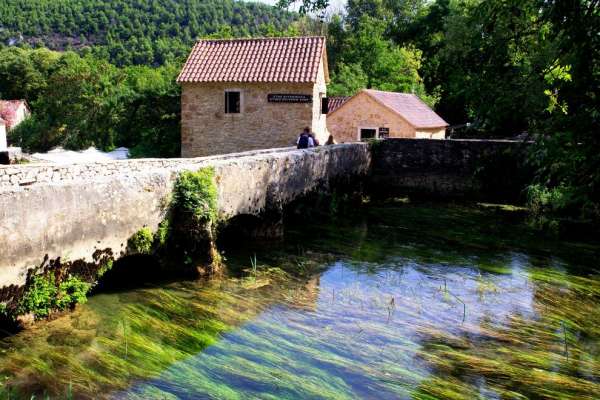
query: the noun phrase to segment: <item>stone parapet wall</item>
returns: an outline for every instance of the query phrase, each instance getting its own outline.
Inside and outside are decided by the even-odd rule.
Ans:
[[[24,283],[28,269],[40,265],[46,256],[51,259],[90,260],[96,250],[111,249],[117,257],[126,249],[127,240],[141,228],[146,227],[155,230],[164,218],[178,172],[213,167],[218,191],[218,208],[220,221],[225,221],[239,215],[258,215],[270,207],[280,207],[317,188],[326,188],[334,182],[366,175],[370,169],[370,150],[366,144],[349,144],[305,150],[298,150],[286,148],[193,159],[135,160],[63,166],[49,165],[27,165],[0,167],[0,288]]]
[[[153,171],[178,171],[199,168],[211,162],[241,157],[255,156],[266,153],[271,154],[290,151],[294,148],[281,148],[229,154],[218,156],[183,159],[146,159],[120,160],[79,164],[60,165],[54,164],[30,164],[6,166],[0,165],[0,190],[13,189],[39,184],[60,183],[95,180],[110,179],[121,176],[126,176],[142,172],[147,173]]]
[[[453,197],[495,201],[518,202],[523,201],[525,186],[532,181],[532,172],[527,163],[526,149],[532,144],[525,142],[502,140],[440,140],[418,139],[391,139],[377,143],[373,148],[373,165],[371,182],[373,190],[384,196],[412,194],[446,198]]]

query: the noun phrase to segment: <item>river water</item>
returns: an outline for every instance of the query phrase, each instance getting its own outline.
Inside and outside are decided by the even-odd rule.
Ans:
[[[284,243],[246,243],[224,247],[230,275],[209,281],[191,281],[156,284],[119,292],[97,294],[74,312],[0,341],[0,398],[219,399],[600,399],[600,279],[597,244],[559,240],[528,229],[519,213],[477,206],[397,204],[371,205],[351,216],[289,225]],[[287,275],[285,271],[302,272],[301,277]]]

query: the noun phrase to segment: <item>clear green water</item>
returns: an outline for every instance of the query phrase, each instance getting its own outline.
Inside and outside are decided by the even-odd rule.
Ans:
[[[368,208],[362,217],[338,218],[335,222],[289,227],[286,242],[277,244],[246,243],[226,252],[229,266],[236,278],[222,278],[207,282],[174,282],[123,292],[97,295],[75,312],[0,341],[0,398],[47,398],[182,399],[526,399],[600,399],[600,280],[597,245],[548,239],[528,230],[514,214],[472,207],[446,206],[415,206],[399,204]],[[271,267],[316,272],[303,279],[286,278]],[[248,269],[254,252],[259,260],[256,275]]]

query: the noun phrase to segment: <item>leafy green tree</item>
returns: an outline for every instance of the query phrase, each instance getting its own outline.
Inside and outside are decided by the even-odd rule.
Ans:
[[[292,5],[299,5],[299,12],[302,14],[321,11],[329,6],[330,2],[329,0],[278,0],[278,6],[282,8],[286,8]]]
[[[362,89],[368,87],[368,78],[366,74],[359,63],[350,64],[348,65],[340,63],[332,74],[331,79],[331,83],[328,88],[328,94],[331,96],[351,96],[353,95]]]
[[[8,82],[23,78],[23,72],[36,77],[36,85],[15,86],[10,93],[12,98],[27,98],[33,110],[33,117],[27,120],[11,133],[10,140],[30,151],[46,151],[56,146],[61,146],[72,149],[83,149],[92,146],[105,150],[111,150],[118,146],[130,147],[134,156],[178,156],[180,152],[179,126],[180,90],[175,81],[180,65],[169,64],[159,68],[145,67],[120,68],[91,56],[81,57],[74,53],[55,53],[45,50],[24,50],[11,48],[0,51],[0,60],[11,60],[0,64],[0,77]],[[28,65],[28,69],[13,69],[13,65]],[[12,57],[3,57],[5,53]]]
[[[427,95],[421,78],[418,71],[421,63],[421,51],[411,47],[401,47],[385,38],[385,24],[368,16],[362,16],[355,32],[347,37],[345,46],[346,50],[340,58],[338,67],[334,69],[332,86],[334,92],[346,93],[350,90],[355,91],[358,84],[364,83],[363,87],[390,91],[415,93],[431,104],[435,103],[435,98]]]

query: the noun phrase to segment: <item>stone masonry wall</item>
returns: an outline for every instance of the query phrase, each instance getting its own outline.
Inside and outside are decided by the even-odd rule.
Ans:
[[[517,141],[487,140],[440,140],[418,139],[390,139],[376,144],[373,149],[373,166],[371,180],[372,190],[384,196],[415,194],[445,198],[456,197],[496,201],[517,202],[523,201],[525,187],[533,178],[532,172],[527,163],[526,149],[531,144]]]
[[[529,144],[509,141],[391,139],[370,145],[361,143],[345,144],[302,150],[286,148],[189,159],[149,159],[62,166],[52,165],[28,165],[0,166],[0,288],[23,283],[28,269],[40,264],[47,255],[50,259],[89,260],[96,250],[112,249],[117,256],[125,249],[127,239],[140,229],[146,226],[154,230],[163,219],[177,175],[181,171],[213,166],[218,190],[219,219],[226,221],[240,215],[259,215],[266,210],[280,207],[314,190],[325,188],[341,180],[353,182],[360,176],[369,176],[371,194],[387,196],[418,194],[445,198],[457,196],[478,199],[488,198],[495,201],[518,201],[524,186],[531,178],[524,151]]]
[[[284,93],[314,95],[315,84],[274,83],[219,83],[191,84],[182,84],[182,157],[196,157],[268,148],[285,147],[294,145],[297,137],[304,127],[310,127],[323,137],[324,123],[320,123],[320,104],[319,114],[315,115],[316,106],[311,103],[268,103],[268,94]],[[226,90],[241,91],[241,114],[225,114],[224,109],[224,94]],[[319,102],[318,93],[312,102]]]
[[[192,159],[146,160],[135,160],[63,166],[39,165],[0,166],[0,288],[24,283],[27,270],[40,264],[47,255],[50,259],[89,260],[96,250],[112,249],[117,256],[125,250],[127,239],[140,229],[146,226],[154,230],[164,217],[178,172],[186,170],[197,170],[203,167],[214,167],[218,193],[219,217],[224,221],[239,215],[258,215],[267,208],[281,206],[317,188],[325,188],[333,182],[367,174],[370,168],[370,150],[365,144],[348,144],[307,150],[277,149]]]
[[[381,127],[389,128],[390,132],[390,137],[399,138],[411,138],[415,137],[415,129],[403,119],[396,114],[379,103],[370,96],[364,93],[360,93],[349,101],[344,107],[341,107],[328,116],[327,121],[328,130],[334,137],[336,141],[340,143],[352,142],[360,140],[358,128],[373,128],[377,129]]]

